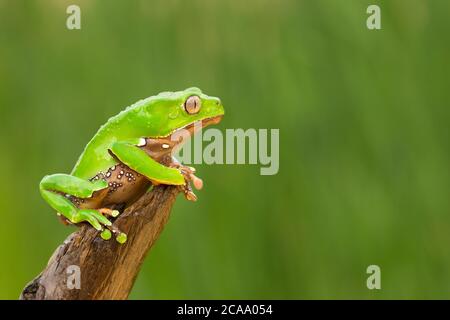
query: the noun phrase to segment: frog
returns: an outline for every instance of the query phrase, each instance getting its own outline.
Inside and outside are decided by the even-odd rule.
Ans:
[[[133,203],[154,186],[163,185],[175,186],[181,190],[187,200],[196,201],[197,197],[193,191],[191,182],[198,191],[203,187],[203,181],[196,175],[195,168],[184,165],[176,159],[175,154],[184,142],[204,127],[219,123],[224,115],[224,108],[219,98],[207,95],[198,88],[192,87],[181,91],[165,92],[143,99],[129,106],[103,124],[84,148],[70,174],[58,173],[44,176],[40,182],[39,188],[42,198],[54,209],[65,224],[77,225],[88,224],[99,232],[102,239],[109,240],[113,235],[118,243],[122,244],[127,241],[127,234],[113,226],[113,222],[126,207]]]

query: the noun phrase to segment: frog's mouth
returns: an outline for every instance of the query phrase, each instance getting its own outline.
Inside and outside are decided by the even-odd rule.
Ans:
[[[146,138],[146,143],[143,147],[148,154],[155,160],[167,166],[173,166],[174,162],[173,154],[178,150],[179,150],[183,143],[196,134],[197,132],[206,127],[213,124],[217,124],[222,120],[223,115],[207,118],[193,122],[183,127],[177,129],[165,137],[151,138]]]
[[[168,137],[170,140],[175,142],[175,146],[180,146],[184,141],[188,139],[194,135],[199,131],[204,128],[210,125],[217,124],[222,120],[223,114],[218,116],[212,117],[201,120],[196,121],[174,131]]]

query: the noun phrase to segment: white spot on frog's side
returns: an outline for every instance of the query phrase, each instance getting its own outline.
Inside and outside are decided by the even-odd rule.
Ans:
[[[146,139],[144,138],[140,138],[138,143],[137,145],[138,147],[142,147],[146,145]]]
[[[169,147],[169,145],[165,143],[163,144],[162,145],[163,150],[164,149],[168,149]]]
[[[106,176],[108,179],[111,175],[111,172],[107,172]]]

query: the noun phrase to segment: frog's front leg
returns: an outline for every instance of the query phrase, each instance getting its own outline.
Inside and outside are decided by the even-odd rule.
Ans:
[[[197,197],[193,192],[190,186],[190,182],[192,181],[197,189],[201,189],[203,185],[203,181],[194,175],[195,169],[181,164],[175,159],[167,166],[164,165],[156,161],[152,158],[143,150],[136,143],[130,142],[115,142],[109,151],[116,158],[131,169],[143,175],[155,185],[160,184],[175,185],[180,187],[187,200],[196,201]]]
[[[184,192],[185,198],[191,201],[196,201],[197,197],[192,190],[190,183],[191,182],[193,183],[195,188],[198,190],[202,189],[203,185],[203,181],[195,175],[195,168],[181,164],[175,157],[172,157],[172,162],[170,166],[178,169],[185,178],[186,184],[182,186],[180,186],[182,191]]]
[[[42,196],[50,206],[72,223],[88,222],[96,229],[102,232],[102,237],[108,240],[111,236],[110,230],[102,228],[102,226],[112,229],[112,223],[101,213],[108,213],[92,209],[78,209],[67,196],[72,196],[83,199],[89,198],[97,191],[105,189],[109,186],[106,181],[100,180],[92,182],[73,176],[65,174],[55,174],[46,176],[40,181],[40,191]],[[117,240],[123,243],[126,239],[126,235],[119,232]],[[107,212],[112,214],[112,212]]]
[[[143,150],[135,144],[128,142],[115,142],[109,151],[115,157],[122,163],[131,169],[141,174],[151,181],[152,183],[157,184],[176,185],[181,186],[186,184],[185,177],[179,169],[166,166],[156,161],[152,158]]]

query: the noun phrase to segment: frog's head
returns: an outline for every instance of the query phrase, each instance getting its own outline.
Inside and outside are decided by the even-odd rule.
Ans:
[[[173,92],[166,92],[160,93],[157,97],[158,101],[152,111],[154,117],[157,113],[158,120],[160,126],[159,137],[168,137],[173,134],[182,129],[187,130],[192,135],[200,128],[219,123],[224,114],[224,108],[219,98],[206,95],[198,88],[192,87],[183,91]]]

